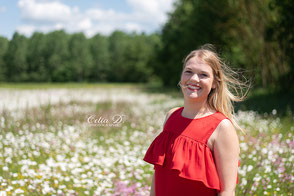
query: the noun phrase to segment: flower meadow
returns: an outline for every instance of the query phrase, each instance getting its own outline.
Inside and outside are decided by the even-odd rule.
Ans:
[[[183,105],[183,98],[161,93],[147,93],[139,89],[123,88],[98,88],[74,89],[37,89],[31,90],[9,89],[0,89],[1,100],[0,105],[0,196],[9,195],[53,195],[138,196],[144,196],[149,195],[151,180],[153,173],[153,166],[142,160],[148,147],[155,137],[161,132],[166,112],[171,108]],[[294,120],[292,116],[282,119],[278,118],[274,109],[272,114],[258,114],[253,111],[237,111],[237,120],[246,129],[245,133],[239,132],[241,153],[240,154],[239,183],[236,188],[236,195],[294,195],[294,169],[293,165],[294,157]],[[90,116],[94,116],[90,122]],[[117,116],[121,118],[117,122]]]

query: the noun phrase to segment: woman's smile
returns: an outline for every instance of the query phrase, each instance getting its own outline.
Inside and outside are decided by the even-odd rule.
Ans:
[[[196,85],[187,85],[187,89],[189,89],[191,91],[196,92],[200,90],[202,88],[200,86]]]

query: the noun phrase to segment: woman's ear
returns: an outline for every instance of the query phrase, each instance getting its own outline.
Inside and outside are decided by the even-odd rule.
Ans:
[[[215,89],[217,86],[217,82],[214,80],[212,84],[212,89]]]

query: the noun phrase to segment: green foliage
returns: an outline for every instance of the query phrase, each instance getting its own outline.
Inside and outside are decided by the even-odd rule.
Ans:
[[[98,34],[88,39],[82,33],[68,34],[63,31],[55,31],[47,34],[35,33],[29,39],[16,33],[10,41],[0,37],[0,81],[11,82],[148,82],[161,85],[176,87],[180,77],[184,57],[191,51],[206,43],[214,44],[223,58],[231,67],[246,69],[245,77],[252,79],[255,87],[293,91],[294,73],[294,5],[293,1],[263,0],[246,1],[224,0],[219,1],[207,0],[176,0],[174,7],[160,33],[149,34],[151,35],[114,31],[109,37]]]
[[[27,38],[15,32],[12,39],[9,43],[8,48],[4,57],[5,62],[6,66],[4,70],[5,70],[6,78],[7,81],[17,81],[15,82],[23,81],[27,81],[28,78],[27,73],[27,62],[26,58],[27,52]]]
[[[153,73],[152,65],[155,54],[155,46],[160,40],[159,35],[155,34],[150,35],[133,33],[129,34],[119,31],[115,31],[109,36],[103,36],[98,34],[91,38],[87,39],[83,33],[67,34],[63,30],[51,32],[46,34],[36,32],[29,39],[16,33],[10,41],[4,38],[0,39],[1,46],[0,59],[0,81],[17,82],[113,82],[147,82]]]
[[[288,42],[291,36],[293,38],[293,16],[291,11],[294,7],[287,1],[283,3],[277,1],[281,8],[280,12],[272,8],[274,0],[259,0],[249,1],[243,0],[239,1],[225,0],[219,1],[205,0],[180,0],[176,2],[174,11],[169,14],[169,18],[162,30],[162,46],[158,58],[161,63],[155,67],[155,73],[162,78],[165,85],[175,86],[179,80],[182,67],[183,58],[191,51],[206,43],[210,43],[215,45],[222,57],[230,62],[229,65],[235,68],[242,68],[248,71],[247,76],[253,79],[256,87],[271,87],[276,88],[281,86],[280,81],[281,77],[290,74],[293,78],[293,73],[289,72],[290,63],[284,60],[289,56],[293,56],[293,51],[286,53],[282,48],[278,39],[269,39],[269,29],[271,25],[276,23],[280,24],[280,28],[275,28],[274,31],[279,34],[285,31],[288,38],[281,36],[288,47]],[[283,20],[288,22],[282,22]]]
[[[148,36],[144,34],[139,35],[134,33],[129,35],[120,31],[116,31],[111,34],[109,38],[109,42],[110,60],[109,65],[111,72],[108,76],[110,76],[109,81],[120,82],[145,82],[151,77],[152,73],[151,59],[155,56],[155,52],[153,49],[158,42],[157,35],[152,35]]]
[[[292,116],[292,111],[294,111],[294,98],[293,100],[294,93],[292,92],[280,92],[270,91],[266,89],[256,89],[250,93],[247,99],[243,102],[239,103],[235,103],[235,111],[242,110],[244,111],[253,110],[259,113],[260,114],[271,114],[274,110],[276,111],[278,116],[283,117],[288,116]]]
[[[5,67],[6,69],[5,65],[4,58],[3,58],[7,49],[8,45],[8,39],[5,38],[0,36],[0,81],[5,81]]]
[[[69,56],[70,54],[69,64],[71,71],[72,75],[71,76],[71,81],[76,81],[80,82],[82,81],[86,81],[89,75],[90,68],[92,67],[93,62],[92,58],[86,37],[82,33],[78,33],[72,35],[69,41]]]
[[[29,81],[37,82],[46,81],[48,80],[46,70],[45,58],[46,46],[46,36],[42,33],[35,32],[32,36],[28,41],[27,59],[28,67],[27,72],[29,79]]]
[[[69,37],[64,31],[54,31],[56,32],[52,32],[47,35],[47,44],[45,56],[46,60],[48,77],[48,81],[53,82],[61,82],[70,81],[71,73],[70,67],[68,62],[69,60],[69,51],[68,47]]]
[[[124,32],[118,31],[116,31],[112,33],[109,38],[109,51],[111,51],[109,66],[110,68],[111,74],[108,75],[108,77],[112,77],[107,79],[111,79],[111,78],[116,82],[123,81],[126,75],[126,69],[127,69],[124,63],[124,58],[123,53],[126,49],[127,51],[127,36]]]
[[[226,48],[229,49],[225,52],[230,55],[234,62],[241,67],[249,71],[253,78],[256,86],[269,87],[277,87],[279,77],[284,74],[287,70],[288,65],[283,60],[284,57],[278,42],[267,39],[267,31],[268,27],[275,19],[277,15],[275,11],[271,10],[270,7],[272,0],[259,0],[249,1],[241,0],[230,5],[232,10],[236,10],[236,14],[230,19],[230,23],[234,24],[227,33]],[[242,57],[238,59],[239,54],[242,54]]]
[[[111,52],[108,50],[109,46],[109,42],[107,37],[99,34],[97,34],[89,40],[89,46],[90,50],[93,60],[93,65],[90,70],[89,81],[103,81],[101,82],[107,81],[107,76],[110,72],[110,67],[107,65],[109,65],[110,57]]]
[[[182,63],[183,59],[190,51],[195,49],[201,45],[207,43],[218,45],[223,45],[224,41],[222,36],[224,31],[227,29],[227,23],[229,17],[230,11],[228,11],[228,2],[224,1],[204,1],[200,0],[196,1],[192,0],[180,0],[175,5],[175,11],[170,14],[168,21],[163,28],[162,33],[162,49],[159,58],[163,66],[158,66],[155,71],[162,77],[165,85],[176,85],[180,79],[180,75],[182,67]],[[168,75],[166,73],[168,69]]]
[[[283,1],[273,0],[272,6],[272,10],[277,12],[277,16],[275,21],[270,24],[267,32],[269,39],[278,42],[281,48],[284,59],[289,66],[287,71],[278,79],[280,84],[279,89],[283,91],[290,91],[294,92],[294,85],[293,87],[294,79],[294,25],[293,27],[294,21],[294,1]]]
[[[150,76],[152,71],[152,70],[149,64],[149,60],[152,56],[154,44],[152,38],[145,36],[144,34],[139,36],[135,34],[128,38],[127,47],[123,52],[124,60],[124,65],[126,68],[126,74],[125,79],[126,77],[128,82],[146,82]]]

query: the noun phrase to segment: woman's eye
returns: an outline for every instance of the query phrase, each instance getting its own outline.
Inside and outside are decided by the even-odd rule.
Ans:
[[[206,77],[207,77],[207,74],[201,74],[201,76]]]
[[[185,71],[185,73],[191,73],[191,71]]]

